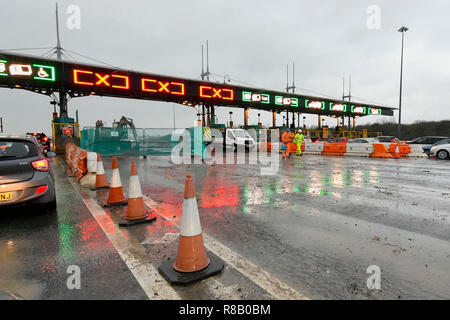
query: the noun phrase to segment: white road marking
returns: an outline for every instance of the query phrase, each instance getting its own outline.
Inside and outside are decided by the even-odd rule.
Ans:
[[[155,266],[150,263],[143,263],[130,252],[130,248],[144,252],[145,250],[136,240],[130,245],[133,240],[131,237],[126,237],[127,233],[121,231],[118,227],[98,204],[96,201],[83,191],[79,189],[77,184],[69,177],[70,183],[79,190],[83,201],[88,209],[96,220],[122,259],[126,264],[150,300],[182,300],[178,294],[167,282],[160,274]]]
[[[308,300],[310,299],[276,278],[262,268],[254,264],[218,241],[203,232],[204,245],[212,252],[221,258],[227,263],[268,293],[277,299],[284,300]],[[159,209],[159,205],[148,196],[144,196],[144,201],[148,207],[154,209],[156,213],[171,223],[178,228],[181,227],[173,222],[173,215],[167,215]]]

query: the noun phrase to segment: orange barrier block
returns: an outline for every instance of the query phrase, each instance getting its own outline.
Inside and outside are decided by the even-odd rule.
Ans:
[[[87,152],[75,145],[71,143],[67,143],[65,151],[66,151],[65,156],[66,162],[70,168],[74,176],[79,180],[87,173]]]
[[[324,145],[324,149],[322,153],[322,155],[342,156],[346,153],[347,145],[347,143],[340,142],[336,142],[334,143],[325,143]]]
[[[259,150],[262,151],[272,152],[271,151],[271,144],[272,146],[271,142],[260,142]]]
[[[375,143],[373,144],[374,150],[374,151],[371,155],[370,153],[370,157],[379,158],[392,158],[393,156],[389,153],[384,144],[380,143],[379,144]]]
[[[410,145],[401,143],[397,143],[399,144],[393,144],[389,145],[389,153],[393,155],[395,156],[393,157],[407,157],[408,154],[411,153],[411,149]]]

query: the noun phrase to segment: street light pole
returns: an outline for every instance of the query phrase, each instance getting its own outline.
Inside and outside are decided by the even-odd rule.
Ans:
[[[402,39],[401,58],[401,64],[400,81],[400,85],[399,104],[399,112],[398,133],[398,137],[400,140],[401,132],[401,117],[402,97],[402,84],[403,68],[403,64],[404,44],[404,33],[409,29],[403,26],[397,31],[402,33]]]

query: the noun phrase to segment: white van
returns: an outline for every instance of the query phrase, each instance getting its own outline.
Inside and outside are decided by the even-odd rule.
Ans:
[[[251,136],[246,130],[242,129],[226,129],[224,138],[224,147],[227,149],[233,149],[234,151],[241,150],[251,150],[257,146],[254,140]]]

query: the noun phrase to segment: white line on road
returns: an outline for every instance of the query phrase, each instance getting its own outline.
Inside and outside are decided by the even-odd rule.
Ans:
[[[123,233],[94,199],[84,192],[74,183],[73,178],[68,178],[74,188],[80,190],[83,202],[96,220],[122,259],[126,264],[150,300],[182,300],[178,294],[166,281],[159,273],[156,267],[149,263],[143,263],[130,252],[130,242],[133,241],[132,237],[126,237],[127,233]],[[145,249],[136,241],[132,245],[133,250],[139,250],[144,253]]]
[[[276,278],[260,267],[256,265],[210,236],[202,232],[205,246],[211,251],[249,279],[261,288],[277,299],[284,300],[308,300],[310,299]],[[148,207],[150,207],[156,211],[156,213],[171,223],[178,228],[180,227],[173,222],[173,214],[167,215],[159,209],[159,205],[148,196],[144,196],[144,201]]]

